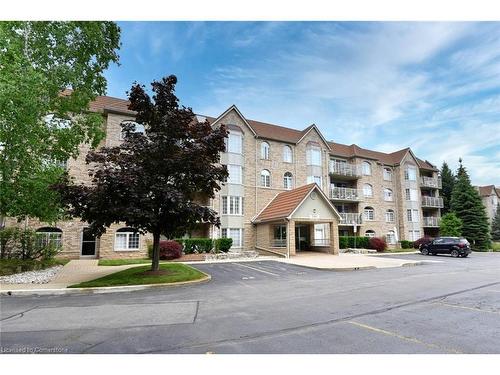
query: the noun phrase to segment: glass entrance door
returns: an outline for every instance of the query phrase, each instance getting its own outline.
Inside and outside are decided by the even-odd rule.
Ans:
[[[307,250],[309,249],[310,241],[309,225],[296,225],[295,228],[295,245],[296,251],[300,251]]]
[[[83,229],[82,235],[81,252],[81,256],[84,257],[95,257],[96,255],[96,238],[90,231],[87,227]]]

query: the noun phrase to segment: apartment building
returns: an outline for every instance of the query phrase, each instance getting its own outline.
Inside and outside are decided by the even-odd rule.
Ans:
[[[491,224],[494,217],[495,217],[498,204],[500,203],[500,188],[498,188],[493,185],[489,185],[485,186],[477,186],[475,187],[478,191],[481,197],[483,205],[485,206],[489,222]]]
[[[303,131],[247,119],[234,104],[217,118],[197,116],[200,121],[208,120],[214,127],[224,124],[229,132],[226,150],[221,156],[221,163],[228,166],[229,177],[213,200],[204,203],[218,212],[221,219],[220,229],[204,223],[189,236],[232,237],[234,251],[249,250],[293,256],[296,252],[310,250],[338,253],[338,235],[349,235],[385,237],[392,247],[400,240],[415,240],[425,235],[437,235],[439,226],[440,212],[443,202],[439,194],[441,183],[437,168],[429,162],[416,157],[409,147],[392,153],[384,153],[362,148],[356,145],[345,145],[326,140],[316,125],[309,125]],[[73,258],[82,257],[116,258],[145,256],[150,235],[142,236],[132,228],[116,224],[99,238],[95,238],[87,231],[85,223],[75,220],[62,222],[51,225],[30,219],[24,224],[37,230],[50,241],[61,243],[63,250],[62,255]],[[91,104],[90,109],[103,115],[106,127],[106,136],[101,145],[112,146],[122,142],[120,122],[134,120],[134,113],[130,111],[126,100],[109,97],[99,97]],[[89,182],[87,167],[84,162],[88,147],[82,144],[79,157],[67,163],[68,172],[79,182]],[[10,220],[8,224],[15,225],[15,220]]]

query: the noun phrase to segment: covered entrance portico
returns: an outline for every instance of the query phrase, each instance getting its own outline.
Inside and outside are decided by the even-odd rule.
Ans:
[[[252,220],[256,228],[256,250],[280,254],[289,257],[303,251],[316,251],[334,254],[338,254],[338,225],[340,217],[334,207],[318,186],[314,183],[296,189],[280,193]]]

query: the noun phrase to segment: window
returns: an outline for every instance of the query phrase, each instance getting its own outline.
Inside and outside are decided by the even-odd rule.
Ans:
[[[421,237],[420,232],[419,230],[411,230],[410,229],[409,234],[410,241],[415,241],[419,239]]]
[[[366,161],[362,163],[362,171],[363,175],[367,175],[367,176],[372,174],[371,163],[370,163]]]
[[[262,142],[261,145],[261,159],[264,159],[269,160],[270,156],[269,154],[270,152],[270,147],[268,143],[266,142]]]
[[[221,232],[222,238],[229,238],[233,239],[232,248],[241,248],[243,243],[243,229],[241,228],[222,228]]]
[[[383,179],[386,181],[392,181],[392,170],[389,168],[384,168],[383,173]]]
[[[306,154],[307,164],[308,165],[320,166],[322,165],[321,158],[321,149],[319,145],[313,144],[311,144],[307,146]]]
[[[284,188],[288,190],[292,189],[293,185],[293,177],[291,173],[290,172],[286,172],[284,175]]]
[[[286,247],[286,241],[287,237],[286,232],[286,225],[278,225],[274,227],[274,236],[273,241],[274,239],[272,246],[275,247]]]
[[[227,167],[228,167],[228,171],[229,175],[227,181],[227,183],[236,184],[241,184],[242,182],[242,166],[229,164]]]
[[[405,169],[405,180],[412,181],[416,181],[416,167],[414,166],[407,166]]]
[[[373,197],[373,189],[371,184],[364,184],[363,187],[363,193],[365,197]]]
[[[407,209],[407,220],[410,222],[419,222],[419,211],[416,209]]]
[[[227,140],[227,152],[241,154],[242,152],[242,135],[240,132],[231,130],[229,133]]]
[[[365,233],[365,237],[371,237],[369,238],[375,237],[375,231],[371,230],[367,230]]]
[[[243,215],[243,202],[244,198],[243,197],[235,196],[222,196],[222,214],[225,215]]]
[[[384,200],[387,201],[393,201],[393,191],[391,189],[387,188],[385,188],[384,191]]]
[[[46,246],[53,246],[57,248],[61,247],[62,234],[62,230],[58,228],[52,227],[45,227],[39,228],[36,232],[36,239],[37,245],[45,247]]]
[[[316,183],[317,184],[321,187],[322,187],[322,176],[307,176],[307,182],[308,184],[312,183]]]
[[[364,219],[368,221],[373,221],[374,219],[374,209],[371,207],[365,207],[364,210]]]
[[[292,163],[293,161],[293,156],[292,149],[290,146],[286,145],[283,148],[283,161],[285,162]]]
[[[139,235],[138,231],[133,228],[121,228],[116,231],[115,238],[115,242],[114,251],[130,251],[139,249]]]
[[[391,209],[390,209],[386,211],[385,216],[385,221],[388,222],[394,222],[395,220],[395,215],[393,210]]]
[[[396,239],[395,232],[393,230],[389,230],[391,231],[388,231],[386,236],[386,240],[388,244],[394,244],[396,243]]]
[[[405,199],[408,201],[417,201],[418,199],[418,191],[415,189],[405,189]]]
[[[144,134],[145,132],[145,130],[144,125],[138,123],[134,121],[125,121],[121,123],[124,125],[126,125],[131,124],[135,126],[133,131],[130,132],[131,134],[136,133]],[[127,132],[123,130],[120,133],[120,140],[124,140],[126,137],[127,136]]]
[[[267,170],[265,169],[261,171],[261,186],[266,187],[270,187],[270,172]]]

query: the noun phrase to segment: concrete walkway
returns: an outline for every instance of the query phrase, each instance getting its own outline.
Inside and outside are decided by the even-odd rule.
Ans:
[[[417,265],[422,264],[421,261],[391,258],[381,257],[374,257],[369,255],[359,254],[339,254],[338,256],[316,252],[302,252],[288,259],[280,259],[279,261],[286,263],[319,269],[342,270],[369,269],[372,268],[386,268]]]

